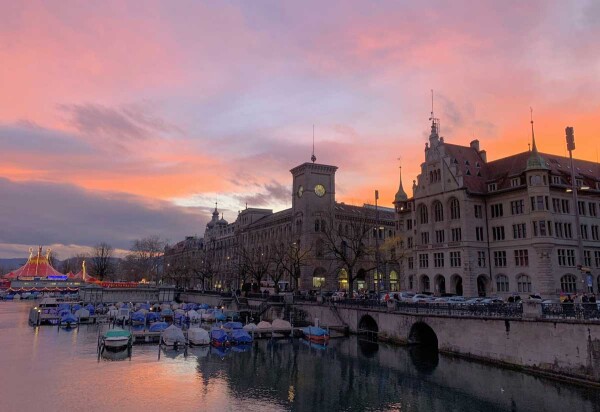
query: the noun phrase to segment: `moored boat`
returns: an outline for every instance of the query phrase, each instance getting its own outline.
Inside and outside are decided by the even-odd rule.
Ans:
[[[152,324],[151,324],[149,328],[149,331],[152,332],[161,332],[165,330],[169,325],[165,322],[156,322]]]
[[[127,331],[120,328],[108,329],[104,334],[103,337],[104,348],[108,351],[114,352],[118,352],[126,350],[131,345],[132,341],[132,335],[130,331]]]
[[[222,329],[215,327],[211,329],[210,333],[211,343],[215,346],[217,347],[228,346],[230,345],[230,339],[227,333]]]
[[[235,329],[230,333],[231,339],[231,341],[235,344],[248,344],[252,342],[253,340],[251,336],[245,330],[241,329]]]
[[[208,331],[201,328],[195,327],[188,330],[188,339],[191,344],[196,345],[208,345],[210,342],[210,335]]]
[[[319,327],[313,326],[309,326],[307,327],[301,328],[302,332],[309,341],[317,343],[324,343],[328,342],[330,337],[328,331]]]
[[[186,345],[186,340],[182,330],[178,326],[172,325],[165,329],[162,333],[162,343],[169,348],[177,349]]]
[[[67,313],[63,315],[62,314],[60,322],[60,326],[66,329],[75,328],[78,324],[78,320],[76,316],[70,313]]]

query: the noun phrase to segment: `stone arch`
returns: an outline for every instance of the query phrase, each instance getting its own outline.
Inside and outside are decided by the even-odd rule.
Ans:
[[[463,294],[463,283],[462,278],[461,276],[457,274],[453,274],[451,277],[451,291],[457,295],[462,296]]]
[[[478,295],[482,297],[486,296],[489,289],[489,280],[487,276],[482,274],[477,277],[477,287]]]
[[[438,348],[438,339],[436,334],[433,330],[426,322],[418,321],[412,325],[409,333],[408,340],[409,345],[417,345],[426,347],[437,350]]]
[[[437,274],[434,278],[434,289],[435,293],[441,295],[446,293],[446,284],[445,277],[441,274]]]
[[[318,267],[314,269],[312,276],[312,287],[315,288],[321,288],[325,286],[326,280],[326,274],[327,272],[325,268],[321,267]]]
[[[371,315],[365,314],[359,319],[357,330],[358,328],[359,333],[364,333],[369,336],[374,335],[375,338],[378,332],[379,332],[379,328],[377,323],[375,319]]]

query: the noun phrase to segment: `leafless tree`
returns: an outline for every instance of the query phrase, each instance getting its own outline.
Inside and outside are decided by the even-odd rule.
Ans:
[[[177,288],[188,288],[193,280],[195,274],[193,268],[194,262],[192,257],[188,252],[174,259],[171,259],[168,264],[164,269],[164,278],[173,282]]]
[[[303,247],[299,240],[293,241],[290,240],[281,244],[280,246],[280,250],[277,250],[277,255],[279,255],[281,260],[280,267],[284,274],[287,274],[293,282],[291,286],[292,290],[298,289],[302,268],[309,265],[312,249],[311,247]]]
[[[126,256],[127,266],[130,266],[130,270],[136,271],[136,277],[142,277],[150,280],[154,280],[158,285],[160,270],[161,272],[162,259],[166,242],[156,235],[140,239],[136,239],[133,243],[131,253]]]
[[[91,275],[101,280],[108,278],[113,275],[115,271],[115,267],[113,259],[113,254],[114,250],[112,246],[104,242],[103,242],[93,247],[91,254],[91,262],[90,269]]]
[[[239,257],[245,266],[251,278],[257,282],[259,289],[263,279],[269,274],[269,270],[272,262],[266,252],[261,247],[255,248],[249,248],[248,245],[240,244],[239,251]]]
[[[354,282],[359,276],[359,267],[367,265],[366,271],[377,268],[374,261],[375,249],[369,243],[369,236],[374,226],[374,218],[369,211],[358,207],[346,206],[346,211],[337,216],[333,214],[325,214],[320,222],[320,237],[324,250],[323,255],[332,260],[337,272],[345,270],[348,276],[348,284],[350,293],[352,294]]]
[[[85,254],[78,254],[66,259],[62,263],[61,272],[66,274],[70,272],[73,273],[77,273],[82,270],[82,264],[84,260],[89,259],[89,255]]]

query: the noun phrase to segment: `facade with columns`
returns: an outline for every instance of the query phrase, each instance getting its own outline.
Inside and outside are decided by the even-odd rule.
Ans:
[[[165,262],[173,266],[178,258],[200,254],[215,261],[215,272],[208,287],[220,290],[234,290],[242,287],[240,278],[236,273],[239,269],[242,250],[258,259],[266,259],[281,244],[293,244],[307,251],[305,260],[300,268],[299,288],[303,290],[317,289],[328,290],[344,290],[348,288],[347,274],[327,251],[325,244],[324,225],[331,221],[340,227],[361,217],[373,228],[367,237],[368,246],[381,245],[396,235],[396,216],[393,208],[377,207],[372,205],[354,206],[336,201],[335,178],[337,166],[316,163],[314,156],[311,162],[304,163],[290,170],[292,177],[290,188],[292,207],[278,212],[268,209],[247,207],[238,213],[236,221],[229,223],[221,216],[216,205],[211,220],[207,223],[203,238],[189,237],[173,246],[165,248]],[[362,262],[356,267],[358,278],[354,284],[354,290],[400,290],[400,276],[398,264],[382,250],[379,261],[374,263],[374,255]],[[295,283],[286,275],[283,279],[290,287]]]
[[[465,146],[448,143],[438,134],[439,122],[433,119],[429,141],[425,146],[421,172],[413,182],[413,196],[408,198],[401,184],[394,201],[397,219],[397,229],[404,242],[403,278],[402,289],[438,294],[451,293],[468,296],[495,295],[506,297],[513,294],[524,296],[535,293],[548,297],[564,293],[600,292],[600,166],[592,162],[573,159],[573,170],[569,158],[538,152],[532,126],[532,150],[488,162],[486,151],[481,149],[478,139]]]

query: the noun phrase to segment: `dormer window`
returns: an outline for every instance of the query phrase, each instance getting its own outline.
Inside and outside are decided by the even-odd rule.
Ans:
[[[497,183],[492,183],[488,184],[488,191],[492,192],[497,191]]]
[[[469,169],[466,170],[466,175],[469,176],[471,175],[471,173]]]
[[[466,166],[470,166],[470,164],[468,160],[465,160],[465,164]]]
[[[455,158],[453,161],[454,164],[458,164],[459,163],[457,159]]]
[[[475,163],[475,166],[476,168],[480,168],[480,165],[478,161]]]
[[[534,176],[530,176],[530,186],[538,186],[542,184],[542,179],[540,175],[532,175]]]
[[[520,186],[521,182],[519,177],[515,178],[512,178],[511,181],[511,187],[516,187]]]
[[[583,185],[583,180],[581,179],[576,179],[576,184],[577,188],[581,188]]]
[[[481,177],[482,176],[480,171],[478,171],[477,174],[478,177]]]
[[[558,185],[562,184],[561,177],[559,176],[551,176],[552,184],[554,184]]]

